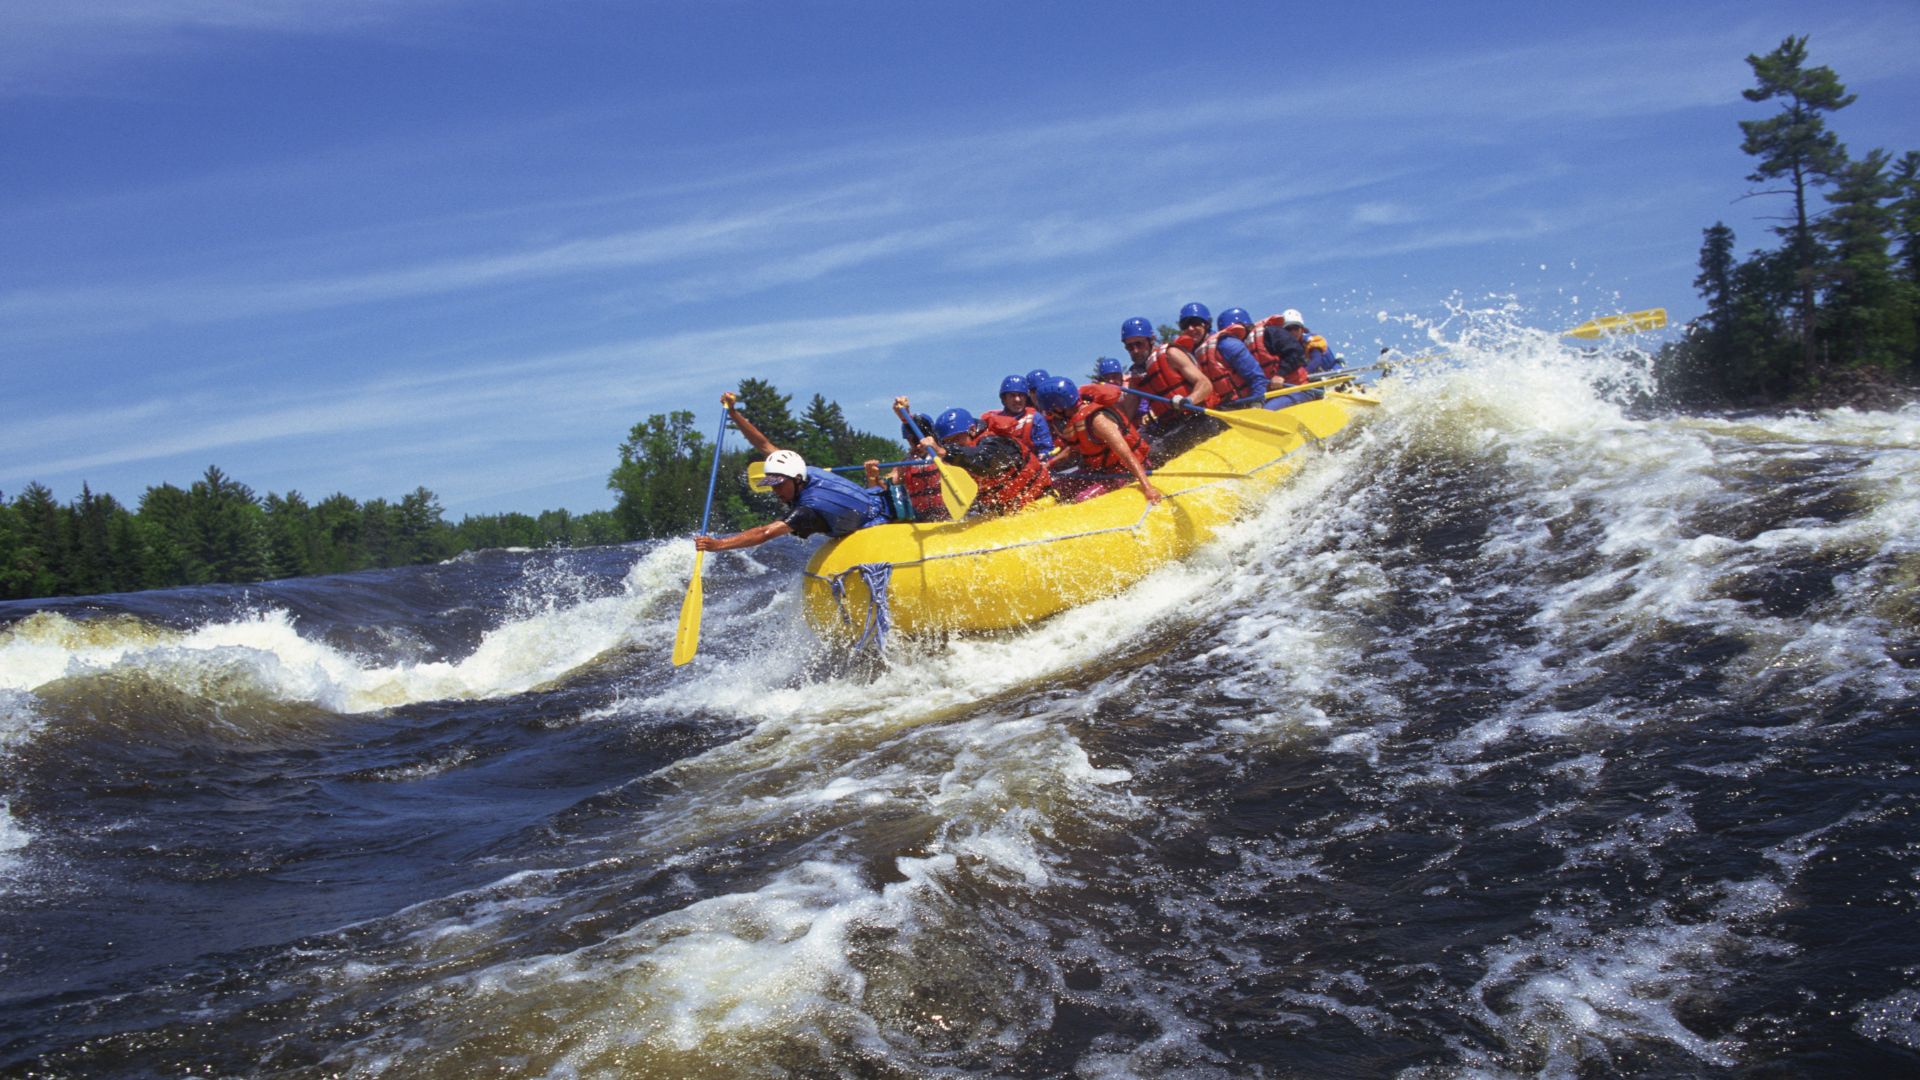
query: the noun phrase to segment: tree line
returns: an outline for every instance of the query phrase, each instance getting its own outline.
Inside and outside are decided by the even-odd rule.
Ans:
[[[690,534],[699,527],[714,444],[694,428],[694,413],[653,414],[631,429],[607,484],[616,495],[615,508],[576,515],[566,510],[469,516],[450,524],[436,495],[423,486],[393,502],[380,497],[362,503],[340,492],[313,503],[296,491],[261,496],[214,465],[186,488],[169,483],[147,488],[133,509],[83,484],[80,495],[63,505],[44,484],[32,483],[10,499],[0,495],[0,600],[85,595],[215,583],[240,583],[437,562],[469,550],[510,547],[584,546]],[[799,450],[809,462],[828,466],[902,454],[903,443],[851,429],[839,405],[816,395],[797,419],[791,412],[791,398],[763,380],[747,379],[739,387],[740,407],[775,444]],[[749,491],[745,465],[756,457],[735,434],[723,459],[713,510],[713,531],[736,531],[778,509],[774,497]]]
[[[1742,93],[1748,102],[1778,102],[1774,115],[1740,122],[1743,152],[1756,160],[1746,179],[1759,187],[1742,196],[1779,198],[1787,204],[1771,230],[1779,245],[1737,256],[1735,232],[1721,221],[1705,229],[1695,284],[1707,308],[1682,340],[1660,351],[1662,386],[1682,400],[1704,403],[1781,401],[1811,393],[1835,379],[1856,378],[1909,383],[1920,371],[1920,151],[1909,150],[1896,160],[1883,148],[1855,157],[1828,126],[1828,118],[1856,101],[1829,66],[1808,66],[1807,37],[1788,37],[1772,54],[1747,56],[1756,84]]]

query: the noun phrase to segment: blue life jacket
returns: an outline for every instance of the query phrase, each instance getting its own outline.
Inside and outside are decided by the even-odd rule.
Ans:
[[[808,481],[797,494],[794,505],[812,508],[827,522],[829,535],[837,538],[847,535],[861,528],[890,521],[891,516],[883,489],[870,490],[820,468],[807,466]]]

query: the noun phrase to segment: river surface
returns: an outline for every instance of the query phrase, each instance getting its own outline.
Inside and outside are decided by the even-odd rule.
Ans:
[[[1696,417],[1627,409],[1593,386],[1591,360],[1543,346],[1383,381],[1384,406],[1312,457],[1296,480],[1201,554],[1116,596],[1007,637],[890,643],[880,663],[822,655],[799,615],[797,541],[706,558],[704,647],[689,668],[667,660],[693,554],[687,541],[562,552],[487,552],[436,566],[275,583],[0,605],[0,1075],[28,1077],[768,1077],[1883,1076],[1920,1074],[1920,409]]]

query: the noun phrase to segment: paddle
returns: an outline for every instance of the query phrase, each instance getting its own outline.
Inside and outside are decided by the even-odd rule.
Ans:
[[[936,452],[931,459],[937,467],[942,481],[941,498],[951,518],[956,521],[963,518],[977,495],[977,485],[969,473],[959,467],[948,464]],[[907,409],[896,408],[896,412],[913,432],[917,443],[926,437]]]
[[[1339,374],[1324,377],[1301,384],[1286,385],[1279,388],[1270,390],[1260,398],[1242,399],[1247,401],[1267,400],[1293,393],[1320,389],[1357,380],[1357,373],[1371,370],[1388,368],[1392,365],[1383,363],[1360,368],[1346,369]]]
[[[1559,335],[1592,340],[1609,335],[1622,335],[1662,329],[1668,324],[1667,312],[1663,307],[1593,319],[1561,333]],[[1283,387],[1269,391],[1265,396],[1269,399],[1285,394],[1318,388],[1357,373],[1391,368],[1398,365],[1430,361],[1442,358],[1444,354],[1436,352],[1384,361],[1366,366],[1340,369],[1340,375],[1324,376],[1321,381]],[[1382,356],[1391,351],[1391,347],[1381,349]]]
[[[754,461],[747,466],[747,477],[750,488],[756,491],[770,491],[765,482],[765,461]],[[924,459],[908,459],[910,460],[877,463],[877,468],[886,469],[924,464]],[[831,466],[827,471],[851,475],[864,472],[865,465]]]
[[[1664,308],[1657,308],[1623,314],[1599,317],[1562,332],[1561,336],[1573,337],[1590,340],[1612,335],[1629,334],[1660,329],[1668,325],[1667,313]]]
[[[1128,388],[1125,392],[1144,398],[1177,405],[1189,410],[1202,413],[1230,426],[1276,438],[1289,439],[1302,435],[1312,436],[1298,422],[1277,413],[1269,413],[1263,410],[1252,410],[1244,412],[1228,412],[1205,408],[1186,401],[1176,403],[1172,399],[1134,388]]]
[[[696,556],[687,593],[683,601],[672,654],[672,662],[677,668],[693,660],[698,647],[703,604],[701,573],[704,551],[696,549]],[[699,532],[703,536],[707,534],[718,471],[728,420],[723,411],[710,474],[709,487]]]

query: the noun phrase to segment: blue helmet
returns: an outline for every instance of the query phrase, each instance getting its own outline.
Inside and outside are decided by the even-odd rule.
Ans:
[[[1074,408],[1079,399],[1079,387],[1069,378],[1062,376],[1048,378],[1039,388],[1036,395],[1038,403],[1043,410],[1050,412],[1066,412]]]
[[[1009,375],[1003,379],[999,389],[999,394],[1004,395],[1010,393],[1030,394],[1027,377],[1019,375]]]
[[[1251,326],[1253,321],[1247,311],[1238,307],[1225,310],[1220,315],[1218,321],[1218,328],[1223,329],[1231,325],[1240,325]]]
[[[1205,305],[1198,302],[1191,302],[1181,308],[1179,318],[1182,323],[1192,319],[1198,319],[1212,324],[1212,317],[1210,311]]]
[[[971,430],[974,424],[974,417],[965,409],[956,407],[944,411],[933,423],[933,434],[937,440],[944,440],[954,435]]]
[[[1123,342],[1131,338],[1142,337],[1154,340],[1157,336],[1154,325],[1147,319],[1143,317],[1133,317],[1124,321],[1121,328],[1121,338]]]
[[[1096,360],[1095,373],[1095,378],[1122,374],[1125,369],[1121,361],[1115,358],[1107,357],[1101,357]]]
[[[1039,386],[1052,376],[1044,369],[1034,369],[1025,376],[1026,390],[1030,396],[1036,394]]]

